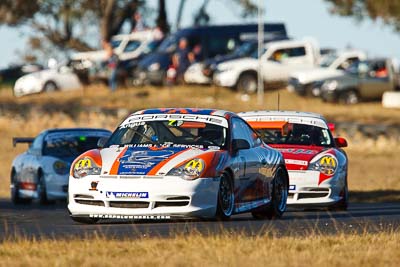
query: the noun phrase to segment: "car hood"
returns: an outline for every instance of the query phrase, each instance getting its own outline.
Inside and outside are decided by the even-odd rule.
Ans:
[[[286,166],[288,170],[307,170],[311,160],[321,153],[328,151],[330,148],[315,146],[290,145],[274,145],[270,145],[270,146],[280,151],[284,157]]]
[[[235,68],[249,68],[256,67],[257,65],[257,59],[246,57],[247,58],[242,58],[225,61],[225,62],[218,64],[218,69],[222,71],[228,69]]]
[[[345,74],[345,72],[341,70],[326,68],[314,68],[309,70],[299,71],[293,72],[291,75],[292,78],[294,78],[298,79],[300,83],[305,84],[318,81],[320,80],[324,80],[330,78],[339,76]]]
[[[194,158],[202,158],[206,164],[205,169],[210,166],[216,152],[221,151],[218,149],[204,149],[188,147],[110,147],[99,150],[91,150],[81,155],[76,161],[88,157],[92,158],[96,163],[97,165],[101,165],[101,175],[149,175],[162,176],[167,175],[170,170],[183,164]]]

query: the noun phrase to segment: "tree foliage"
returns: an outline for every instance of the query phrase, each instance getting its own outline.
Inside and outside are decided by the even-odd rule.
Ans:
[[[111,36],[119,33],[124,23],[128,21],[133,29],[135,22],[132,15],[140,8],[146,8],[146,0],[140,0],[28,0],[0,0],[0,25],[7,25],[13,27],[17,27],[24,26],[29,29],[29,39],[28,43],[30,47],[29,53],[38,50],[45,50],[51,47],[58,51],[76,50],[81,51],[85,51],[90,50],[99,45],[99,33],[102,40],[109,40]],[[157,0],[158,8],[155,24],[165,33],[169,32],[170,26],[167,19],[166,4],[166,0]],[[256,13],[257,6],[253,4],[251,0],[233,0],[233,2],[243,10],[242,16],[245,17]],[[177,26],[181,18],[183,7],[186,0],[181,0],[178,13]],[[208,15],[203,7],[199,12],[199,20],[207,18]],[[92,41],[97,38],[97,42]]]
[[[378,20],[382,20],[386,24],[390,25],[394,27],[396,31],[400,31],[400,0],[324,0],[330,3],[330,10],[333,14],[337,14],[341,16],[347,16],[356,18],[358,20],[362,20],[366,18],[369,18],[375,21]]]

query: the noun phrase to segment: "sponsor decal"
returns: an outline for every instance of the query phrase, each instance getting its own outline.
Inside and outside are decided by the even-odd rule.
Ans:
[[[190,160],[187,164],[186,162],[185,169],[192,169],[196,170],[200,172],[202,171],[204,167],[203,162],[204,164],[204,161],[196,159],[194,159]]]
[[[124,215],[104,214],[90,214],[89,216],[90,218],[107,219],[120,219],[127,220],[131,219],[136,220],[162,220],[171,219],[171,216],[167,215]]]
[[[148,198],[149,196],[148,192],[120,192],[106,191],[106,198],[108,198],[112,197],[118,199],[141,199]]]
[[[125,154],[118,160],[120,164],[118,170],[118,174],[123,175],[144,175],[148,173],[155,165],[169,158],[174,155],[175,151],[170,149],[166,150],[149,150],[151,149],[143,150],[138,150],[133,148],[129,148]]]
[[[314,150],[302,149],[295,149],[289,148],[291,149],[278,149],[280,152],[284,153],[301,154],[309,154],[311,155],[316,153],[318,152]]]
[[[82,158],[84,159],[81,159],[75,163],[74,168],[77,169],[86,168],[90,168],[92,167],[92,163],[90,159],[86,158]]]
[[[88,190],[91,191],[98,191],[97,187],[99,182],[97,181],[92,181],[90,186],[92,187]]]
[[[296,185],[289,185],[289,190],[296,190]]]
[[[285,159],[285,164],[291,164],[296,165],[307,166],[308,164],[308,162],[306,161],[301,160]]]
[[[320,162],[321,169],[324,173],[324,174],[328,175],[332,175],[335,173],[336,169],[337,163],[335,158],[331,156],[325,156],[321,158],[319,164]]]

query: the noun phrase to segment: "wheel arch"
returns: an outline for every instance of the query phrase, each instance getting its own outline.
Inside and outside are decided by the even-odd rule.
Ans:
[[[249,69],[242,71],[238,76],[237,81],[236,79],[235,87],[237,87],[240,79],[244,75],[248,74],[253,75],[257,80],[258,75],[257,70],[253,69]]]
[[[232,169],[228,167],[229,168],[224,169],[221,173],[221,174],[225,172],[226,173],[227,173],[232,181],[233,185],[234,186],[235,186],[235,182],[233,170]]]
[[[45,91],[46,85],[49,84],[54,84],[55,86],[55,90],[59,90],[59,88],[60,88],[55,80],[51,79],[43,83],[42,90],[44,93]]]

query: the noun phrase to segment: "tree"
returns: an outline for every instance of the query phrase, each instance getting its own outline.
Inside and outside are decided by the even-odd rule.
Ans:
[[[394,27],[395,31],[400,31],[400,1],[396,0],[387,0],[383,1],[373,0],[324,0],[330,4],[330,11],[334,14],[342,16],[354,17],[358,20],[362,20],[366,18],[369,18],[375,21],[382,20],[386,24]]]
[[[142,9],[146,7],[145,0],[28,0],[0,0],[0,24],[16,27],[24,26],[29,28],[29,39],[28,43],[31,49],[27,49],[29,58],[34,59],[33,55],[34,51],[45,51],[46,57],[51,56],[51,51],[58,54],[72,50],[87,51],[99,46],[99,34],[102,40],[108,40],[114,35],[119,33],[124,23],[129,22],[134,27],[135,22],[132,15],[140,8]],[[159,0],[156,24],[164,33],[168,33],[170,28],[167,18],[166,4],[166,0]],[[258,8],[249,0],[234,0],[235,5],[240,6],[243,10],[242,16],[247,16],[254,13]],[[205,8],[209,0],[205,0],[203,8],[199,10],[198,22],[207,23],[209,18]],[[184,6],[186,0],[181,0],[179,7],[176,25],[179,26]],[[230,0],[217,0],[220,1],[232,1]]]

